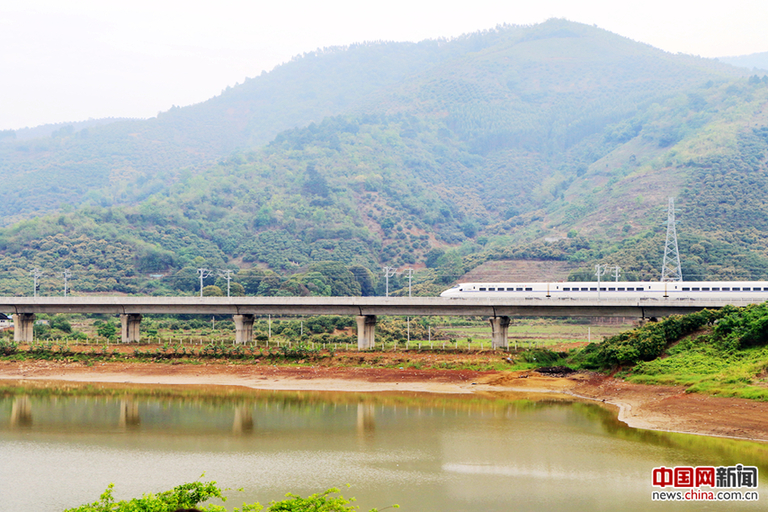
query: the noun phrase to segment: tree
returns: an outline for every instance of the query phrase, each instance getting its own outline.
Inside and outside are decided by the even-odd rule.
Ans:
[[[57,329],[63,332],[67,333],[71,333],[72,329],[71,325],[66,318],[61,315],[55,315],[51,320],[50,325],[52,329]]]
[[[327,197],[329,194],[329,188],[325,178],[318,172],[313,164],[308,164],[306,170],[307,177],[303,189],[305,192],[323,197]]]
[[[203,288],[203,296],[220,297],[224,296],[223,291],[218,286],[212,285],[208,285]]]
[[[435,248],[430,250],[426,255],[426,266],[429,268],[438,268],[438,261],[445,253],[444,249],[439,249]]]
[[[186,291],[195,291],[199,285],[199,279],[196,268],[190,267],[184,267],[173,275],[170,279],[171,286],[176,289]]]
[[[259,288],[265,276],[265,271],[257,268],[240,270],[236,275],[239,283],[243,286],[244,290],[247,295],[255,295],[259,294]]]
[[[110,319],[110,321],[105,322],[98,326],[97,330],[97,334],[102,337],[109,339],[113,339],[116,335],[117,331],[117,328],[114,323]]]
[[[257,291],[257,295],[262,296],[276,296],[282,284],[282,281],[278,275],[271,271],[265,271]]]
[[[309,266],[309,271],[321,273],[330,285],[331,291],[330,295],[335,296],[361,296],[361,285],[356,281],[355,276],[345,265],[339,262],[326,261],[314,263]]]
[[[317,296],[330,296],[332,292],[332,288],[327,279],[322,273],[315,271],[305,273],[299,277],[299,281],[303,284],[312,295]]]
[[[230,296],[237,297],[245,296],[245,290],[242,284],[236,282],[232,282],[230,285]]]
[[[349,267],[349,271],[353,274],[356,282],[360,285],[361,295],[364,296],[371,296],[375,295],[375,285],[373,275],[368,268],[361,265],[354,265]]]
[[[444,284],[448,284],[453,282],[460,278],[464,273],[464,272],[462,259],[457,250],[451,249],[438,258],[437,262],[439,278],[440,282]]]

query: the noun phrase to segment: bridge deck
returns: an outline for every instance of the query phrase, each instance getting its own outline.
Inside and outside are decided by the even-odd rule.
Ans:
[[[758,299],[751,300],[741,297],[737,300],[621,299],[558,299],[554,298],[512,299],[463,299],[435,297],[419,297],[411,298],[389,297],[163,297],[109,296],[86,296],[82,297],[0,297],[0,311],[17,314],[28,313],[93,313],[116,314],[184,314],[257,315],[378,315],[425,316],[554,316],[631,317],[644,318],[683,314],[707,308],[717,309],[729,304],[739,306],[762,302]]]

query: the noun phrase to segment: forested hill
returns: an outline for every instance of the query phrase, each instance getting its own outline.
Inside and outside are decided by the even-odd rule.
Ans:
[[[28,286],[30,268],[75,271],[80,291],[171,293],[195,288],[195,267],[239,269],[246,293],[378,293],[384,284],[375,280],[381,265],[428,267],[418,278],[420,292],[431,293],[487,259],[560,259],[588,268],[598,262],[619,264],[633,277],[654,278],[659,268],[667,195],[678,195],[683,263],[698,278],[768,276],[768,248],[759,233],[767,222],[768,155],[768,77],[750,76],[717,61],[666,53],[596,28],[559,20],[528,27],[504,27],[447,41],[361,45],[307,54],[202,104],[170,111],[148,121],[127,121],[35,141],[15,141],[7,136],[0,146],[7,199],[0,207],[8,219],[70,202],[61,212],[16,224],[0,232],[1,293],[22,293]],[[57,286],[51,272],[45,284],[51,291]],[[402,277],[393,279],[393,289],[403,285]]]
[[[15,140],[10,132],[0,139],[0,179],[6,192],[0,207],[0,225],[69,204],[133,204],[170,186],[182,168],[201,170],[205,164],[236,151],[265,144],[281,131],[322,121],[326,116],[401,113],[442,117],[443,124],[469,144],[468,150],[484,153],[509,146],[558,154],[582,138],[660,98],[713,79],[737,76],[741,71],[715,61],[672,55],[595,28],[558,20],[530,27],[503,27],[450,40],[430,40],[417,43],[370,43],[308,53],[197,105],[172,109],[148,120],[128,120],[82,130],[58,129],[52,136],[33,140]]]

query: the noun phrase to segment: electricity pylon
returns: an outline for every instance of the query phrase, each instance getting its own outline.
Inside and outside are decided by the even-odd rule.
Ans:
[[[61,272],[60,271],[59,275],[62,279],[63,277],[64,285],[64,297],[68,296],[67,295],[67,291],[68,279],[72,277],[72,273],[68,270],[65,270]]]
[[[39,285],[38,281],[40,277],[41,277],[45,274],[38,268],[34,268],[31,272],[31,274],[33,277],[34,284],[33,297],[37,297]]]
[[[404,269],[403,274],[407,274],[408,282],[408,296],[411,297],[411,286],[412,282],[413,270],[412,268],[406,268],[408,269]]]
[[[227,269],[229,270],[220,270],[217,274],[227,280],[227,297],[230,297],[230,282],[232,278],[233,272],[235,271]]]
[[[203,297],[204,279],[208,278],[212,273],[209,269],[203,268],[198,268],[197,271],[199,275],[200,281],[200,297]]]
[[[669,197],[666,241],[665,243],[663,263],[661,278],[662,282],[678,281],[682,282],[683,280],[677,240],[674,201],[674,197]]]
[[[383,269],[385,280],[386,281],[385,296],[388,297],[389,295],[389,277],[393,277],[396,273],[396,269],[394,267],[386,266]]]

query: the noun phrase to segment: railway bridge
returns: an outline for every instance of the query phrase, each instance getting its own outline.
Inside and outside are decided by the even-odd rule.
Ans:
[[[143,314],[178,314],[233,315],[236,331],[236,343],[252,342],[254,318],[258,315],[351,315],[356,317],[359,350],[372,349],[375,345],[376,318],[383,315],[402,316],[481,316],[489,318],[493,348],[508,348],[508,327],[512,317],[624,317],[647,319],[694,312],[704,309],[717,309],[727,305],[742,306],[762,301],[743,297],[730,299],[601,299],[515,298],[476,299],[431,297],[201,297],[72,296],[66,297],[0,297],[0,312],[12,313],[14,321],[14,340],[18,342],[33,342],[33,327],[36,314],[78,313],[83,314],[112,314],[121,316],[122,342],[136,342],[140,340],[140,326]]]

